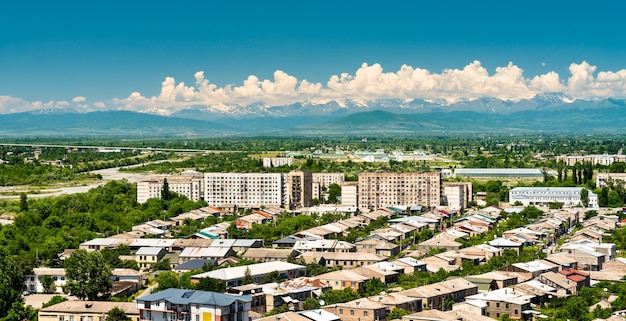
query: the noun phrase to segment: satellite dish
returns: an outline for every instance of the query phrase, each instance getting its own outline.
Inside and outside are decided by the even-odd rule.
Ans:
[[[325,301],[323,299],[319,301],[320,306],[324,306],[325,305]]]

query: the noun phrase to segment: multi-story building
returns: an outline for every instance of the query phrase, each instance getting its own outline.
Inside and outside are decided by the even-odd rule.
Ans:
[[[196,171],[189,170],[173,175],[161,175],[154,179],[138,182],[137,189],[137,199],[138,203],[144,203],[151,198],[160,198],[165,180],[167,180],[169,190],[176,193],[187,196],[190,200],[197,201],[201,199],[204,195],[204,174]]]
[[[351,182],[343,182],[341,185],[341,203],[342,205],[358,207],[358,182],[349,181]]]
[[[405,173],[375,172],[365,172],[359,174],[358,187],[359,208],[378,208],[396,205],[418,205],[432,207],[440,205],[441,201],[441,174],[438,172],[409,172]]]
[[[191,321],[248,321],[251,308],[252,297],[248,295],[231,295],[213,292],[171,288],[142,297],[136,299],[140,317],[139,321],[168,321],[172,320]]]
[[[451,209],[456,210],[463,210],[468,207],[469,202],[473,201],[473,186],[471,182],[443,182],[443,203],[447,204]]]
[[[291,171],[287,174],[288,208],[293,209],[304,207],[310,207],[312,204],[312,195],[313,176],[311,171],[303,170],[298,170],[294,171]]]
[[[578,163],[590,162],[593,165],[599,165],[610,166],[614,162],[626,162],[626,155],[611,155],[606,154],[602,155],[568,155],[556,156],[555,158],[557,162],[562,161],[566,164],[564,165],[572,166]]]
[[[204,173],[205,191],[204,199],[210,206],[221,206],[227,204],[242,207],[248,207],[264,205],[271,205],[284,206],[284,178],[283,174],[277,173]]]
[[[263,167],[269,168],[274,167],[278,167],[288,165],[286,166],[291,166],[293,161],[293,157],[266,157],[262,159],[263,163]]]
[[[626,183],[626,173],[598,173],[596,179],[596,185],[597,187],[601,187],[608,186],[611,182],[616,183],[620,182],[622,184]]]
[[[340,185],[344,182],[345,178],[345,173],[313,173],[312,180],[313,178],[312,191],[312,197],[321,200],[324,195],[323,190],[328,188],[331,184],[335,184]]]
[[[560,202],[567,207],[582,204],[581,199],[581,191],[584,189],[580,187],[517,187],[509,190],[509,203],[512,204],[519,201],[525,206],[534,205],[548,205],[549,203]],[[588,207],[598,207],[598,202],[597,195],[590,191],[588,191]]]

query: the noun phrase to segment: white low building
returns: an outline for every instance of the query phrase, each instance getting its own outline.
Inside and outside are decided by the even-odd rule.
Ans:
[[[584,189],[580,187],[517,187],[509,190],[509,203],[514,204],[519,201],[525,206],[534,205],[548,205],[549,203],[560,202],[566,207],[577,206],[581,204],[581,191]],[[598,202],[597,195],[587,189],[589,201],[588,207],[598,207]]]

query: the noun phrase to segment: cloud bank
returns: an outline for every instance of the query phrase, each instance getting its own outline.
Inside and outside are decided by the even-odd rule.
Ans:
[[[132,92],[127,98],[113,98],[109,101],[90,102],[86,97],[76,96],[70,101],[30,102],[10,96],[0,96],[0,113],[10,113],[45,108],[63,108],[68,106],[84,111],[115,109],[170,114],[190,106],[210,106],[214,109],[228,111],[232,106],[258,104],[265,106],[281,106],[296,103],[308,103],[319,104],[334,101],[341,103],[347,100],[362,101],[372,101],[382,99],[401,99],[407,101],[413,99],[444,100],[450,103],[462,100],[471,100],[488,97],[510,100],[531,98],[538,94],[550,92],[561,92],[575,99],[591,100],[609,98],[626,98],[626,70],[597,72],[597,67],[585,62],[570,64],[568,78],[564,79],[556,72],[552,71],[529,78],[524,77],[522,68],[512,63],[496,68],[492,74],[478,61],[473,61],[461,69],[447,69],[438,74],[428,70],[404,65],[395,72],[385,72],[380,64],[362,64],[354,74],[344,73],[331,76],[325,84],[301,80],[280,70],[275,71],[272,79],[260,79],[252,74],[239,85],[228,85],[221,87],[211,83],[205,76],[203,71],[195,72],[195,84],[178,83],[173,77],[166,77],[161,84],[161,90],[157,96],[147,97],[138,92]]]

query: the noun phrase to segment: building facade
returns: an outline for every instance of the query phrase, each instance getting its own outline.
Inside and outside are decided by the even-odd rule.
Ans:
[[[359,208],[371,208],[375,209],[395,205],[418,205],[432,207],[440,205],[441,201],[441,174],[438,172],[415,172],[401,173],[379,172],[365,172],[359,174],[358,185]]]
[[[293,162],[293,157],[266,157],[262,159],[263,165],[263,167],[267,168],[285,166],[291,166]]]
[[[227,204],[242,207],[249,207],[263,205],[271,205],[284,206],[284,178],[283,174],[277,173],[204,173],[205,193],[204,200],[211,206],[221,206]]]
[[[170,288],[165,290],[141,297],[136,299],[140,317],[139,321],[169,321],[173,320],[192,321],[248,321],[251,307],[252,298],[248,295],[230,295],[213,292]]]
[[[288,208],[291,209],[295,209],[303,207],[309,207],[312,205],[313,193],[312,189],[313,181],[313,176],[311,171],[303,170],[298,170],[296,171],[291,171],[287,174]]]
[[[473,186],[471,182],[443,182],[443,191],[442,202],[447,205],[453,210],[463,210],[468,207],[469,203],[473,200]]]
[[[349,181],[351,182],[343,182],[341,185],[341,204],[348,206],[358,207],[358,182]]]
[[[167,180],[169,190],[185,196],[194,201],[201,200],[204,196],[204,174],[196,171],[186,171],[172,175],[161,175],[154,179],[138,182],[137,187],[137,199],[138,203],[144,203],[151,198],[160,198],[165,180]]]
[[[312,173],[312,197],[317,199],[321,201],[324,195],[323,190],[328,188],[331,184],[335,184],[340,185],[344,182],[345,178],[345,173]]]
[[[534,205],[546,206],[550,203],[559,202],[567,207],[572,206],[577,206],[582,203],[581,198],[581,191],[584,189],[580,187],[517,187],[509,190],[509,203],[512,204],[519,202],[525,206]],[[588,190],[588,207],[598,207],[598,202],[597,195]]]

